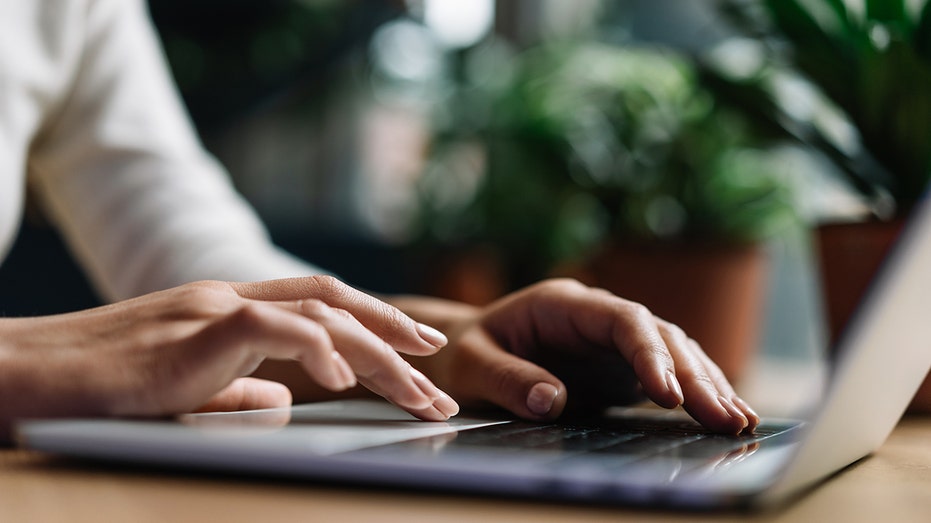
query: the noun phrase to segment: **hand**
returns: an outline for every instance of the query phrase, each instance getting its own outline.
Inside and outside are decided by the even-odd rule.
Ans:
[[[440,306],[427,307],[412,300],[397,302],[410,313],[418,311],[437,325],[444,325],[451,343],[443,352],[420,363],[441,386],[461,402],[471,404],[491,402],[525,418],[542,420],[556,418],[567,408],[599,407],[632,402],[641,392],[660,406],[671,408],[681,405],[698,421],[712,430],[730,433],[753,430],[760,418],[734,391],[717,366],[704,353],[679,327],[654,316],[643,306],[571,280],[551,280],[509,295],[483,309],[456,309],[453,322],[428,312]]]
[[[393,307],[324,275],[305,278],[255,283],[200,282],[87,311],[47,317],[0,320],[0,429],[6,431],[11,420],[21,417],[107,415],[159,416],[200,410],[233,410],[290,405],[291,393],[281,384],[246,377],[266,358],[296,360],[310,378],[326,389],[340,392],[359,383],[422,419],[444,420],[458,412],[458,405],[397,354],[431,355],[447,342],[442,334],[409,318]]]

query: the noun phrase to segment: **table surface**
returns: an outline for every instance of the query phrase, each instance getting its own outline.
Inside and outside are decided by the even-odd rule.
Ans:
[[[292,520],[352,522],[356,521],[403,522],[492,521],[665,521],[867,521],[926,522],[931,512],[931,417],[905,417],[878,453],[854,465],[785,507],[758,513],[687,514],[623,508],[583,506],[522,500],[325,485],[308,482],[161,471],[148,468],[106,466],[44,455],[36,452],[14,449],[0,449],[0,521],[135,521],[288,521]]]

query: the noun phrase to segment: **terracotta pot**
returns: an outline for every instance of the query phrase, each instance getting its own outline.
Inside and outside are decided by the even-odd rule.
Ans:
[[[485,305],[504,295],[510,287],[502,259],[491,248],[468,248],[434,253],[430,266],[423,275],[426,281],[425,285],[427,294],[475,305]]]
[[[742,377],[758,343],[768,267],[765,254],[759,246],[729,246],[681,243],[677,244],[637,244],[623,247],[611,246],[604,249],[583,269],[568,272],[586,283],[605,288],[625,298],[644,304],[655,314],[682,327],[720,367],[733,383]]]
[[[877,221],[837,224],[827,224],[819,226],[816,234],[829,336],[833,345],[852,315],[887,253],[901,232],[904,224],[902,219],[886,222]],[[931,413],[931,375],[929,375],[914,399],[910,410]]]
[[[880,266],[888,251],[898,237],[903,225],[902,221],[882,222],[872,222],[829,224],[818,226],[816,234],[828,332],[832,345],[840,334],[855,310],[875,273]]]

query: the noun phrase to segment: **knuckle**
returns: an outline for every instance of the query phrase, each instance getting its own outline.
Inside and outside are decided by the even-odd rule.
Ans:
[[[387,328],[388,332],[400,332],[412,327],[412,320],[398,309],[388,304],[381,304],[379,312],[385,327]]]
[[[666,322],[660,327],[665,330],[668,336],[677,342],[685,344],[690,347],[695,347],[694,340],[690,339],[682,328],[675,324]]]
[[[621,317],[626,318],[625,323],[630,326],[637,325],[656,325],[655,318],[652,311],[645,305],[634,301],[626,300],[622,298],[618,298],[617,307],[617,312]]]
[[[670,356],[667,350],[663,347],[656,343],[652,343],[641,348],[634,353],[631,364],[637,372],[644,372],[653,366],[649,362],[660,361],[668,365],[670,362]]]
[[[264,324],[266,320],[265,308],[256,303],[245,303],[228,316],[228,321],[233,325],[240,329],[250,331],[255,328]]]
[[[319,318],[324,317],[330,313],[332,309],[327,304],[321,300],[314,298],[300,299],[298,302],[299,309],[304,315],[315,318]]]
[[[715,383],[711,376],[704,370],[691,367],[687,367],[683,369],[677,369],[676,374],[682,379],[708,389],[715,389],[717,388]]]
[[[649,322],[652,323],[654,319],[653,313],[644,305],[640,303],[627,300],[623,300],[622,311],[634,322],[643,323]]]
[[[336,277],[329,275],[315,275],[310,277],[311,284],[314,288],[319,296],[326,298],[335,298],[345,295],[347,291],[347,286]]]
[[[355,321],[356,319],[354,315],[347,310],[342,308],[330,308],[330,313],[343,319],[347,320],[351,320]]]
[[[542,286],[547,289],[557,292],[578,292],[589,288],[588,287],[575,278],[553,278],[542,283]]]
[[[593,295],[598,296],[610,298],[616,298],[617,295],[610,291],[606,289],[599,287],[590,287],[590,291]]]
[[[239,296],[226,282],[212,281],[199,281],[181,286],[176,289],[176,298],[180,303],[182,313],[194,316],[212,316],[228,312],[231,307],[242,300]]]
[[[502,393],[512,386],[516,383],[520,383],[521,374],[521,370],[516,364],[508,364],[497,367],[493,372],[491,379],[492,392]]]
[[[552,278],[539,283],[533,286],[531,290],[544,298],[557,299],[568,296],[572,296],[584,292],[590,288],[574,278]]]

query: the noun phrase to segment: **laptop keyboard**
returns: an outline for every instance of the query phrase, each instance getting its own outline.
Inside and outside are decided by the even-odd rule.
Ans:
[[[460,432],[450,445],[460,448],[493,448],[499,450],[543,452],[551,455],[550,465],[555,466],[582,455],[591,458],[585,461],[606,470],[625,467],[649,460],[661,460],[700,467],[704,464],[720,465],[740,460],[755,452],[763,441],[788,432],[794,425],[758,427],[753,434],[736,436],[713,433],[704,429],[692,421],[643,419],[603,419],[596,422],[553,425],[540,425],[522,422],[516,422]]]
[[[425,438],[396,443],[369,450],[374,455],[383,455],[387,452],[396,457],[408,454],[419,456],[444,455],[464,470],[487,471],[499,464],[516,471],[534,470],[535,477],[559,482],[566,488],[600,488],[605,485],[666,485],[676,481],[704,481],[709,475],[727,470],[751,457],[763,446],[775,448],[795,440],[794,430],[799,424],[764,424],[748,435],[723,435],[708,431],[689,418],[669,416],[627,417],[623,416],[547,424],[514,421]]]

